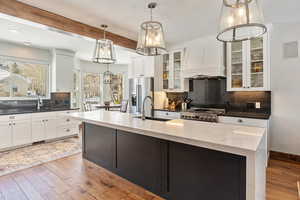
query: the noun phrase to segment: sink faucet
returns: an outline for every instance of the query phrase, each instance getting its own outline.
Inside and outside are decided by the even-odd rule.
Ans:
[[[37,110],[40,110],[41,108],[42,105],[43,107],[43,101],[39,95],[38,97],[37,106]]]
[[[145,112],[145,103],[147,99],[150,99],[151,101],[151,107],[153,107],[152,98],[151,96],[146,96],[143,101],[142,114],[142,115],[141,119],[144,120],[146,119]]]

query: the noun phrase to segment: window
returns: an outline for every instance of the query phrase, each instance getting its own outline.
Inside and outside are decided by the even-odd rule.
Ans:
[[[85,102],[92,103],[100,103],[100,76],[99,74],[89,73],[84,73],[83,78],[83,98]]]
[[[41,64],[8,60],[0,60],[0,97],[17,98],[35,97],[38,95],[43,97],[47,97],[49,93],[49,65],[45,64]]]

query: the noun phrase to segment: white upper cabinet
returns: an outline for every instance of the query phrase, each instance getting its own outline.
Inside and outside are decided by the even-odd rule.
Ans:
[[[228,43],[227,48],[227,91],[266,91],[270,90],[270,71],[268,55],[268,36],[267,34],[262,37],[246,41],[240,42]]]
[[[137,56],[139,57],[135,57],[131,58],[131,65],[129,65],[129,70],[128,68],[129,74],[129,78],[146,77],[154,77],[155,59],[155,57],[149,56]]]
[[[171,51],[167,54],[162,55],[159,59],[158,57],[159,63],[158,61],[157,70],[161,73],[154,77],[160,82],[161,86],[159,87],[161,91],[176,92],[181,92],[186,90],[186,88],[184,82],[183,72],[184,64],[184,49],[178,49],[180,50],[175,50]]]

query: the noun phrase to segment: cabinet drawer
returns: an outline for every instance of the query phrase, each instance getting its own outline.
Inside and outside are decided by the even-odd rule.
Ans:
[[[180,118],[180,114],[179,112],[175,112],[161,111],[155,111],[154,113],[155,117],[159,117],[169,119],[178,119]]]
[[[74,119],[67,116],[61,116],[63,117],[59,117],[57,120],[57,123],[61,125],[67,125],[78,124],[79,122],[79,121]]]
[[[235,117],[230,117],[222,116],[224,117],[219,117],[219,122],[221,123],[234,124],[238,125],[253,126],[267,128],[268,124],[268,120],[258,119],[243,118]]]
[[[32,114],[32,120],[36,120],[51,119],[55,119],[56,117],[56,113],[54,112],[46,112],[42,113],[36,113]]]
[[[20,120],[30,120],[31,118],[31,114],[17,114],[15,115],[5,115],[0,117],[0,121],[5,121]]]
[[[62,111],[56,112],[57,118],[63,118],[67,116],[69,114],[74,113],[80,111],[78,110],[65,110],[67,111]]]
[[[62,137],[72,135],[79,134],[79,127],[77,125],[71,124],[73,125],[62,125],[57,127],[57,135],[58,137]]]

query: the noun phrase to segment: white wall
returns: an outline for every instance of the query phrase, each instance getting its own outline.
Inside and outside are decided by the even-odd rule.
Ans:
[[[300,155],[300,115],[299,117],[300,109],[300,57],[289,59],[283,59],[283,43],[287,42],[298,41],[300,45],[300,21],[299,23],[281,24],[273,24],[273,30],[271,33],[270,49],[271,63],[270,65],[271,69],[272,110],[272,115],[270,127],[271,135],[271,150],[288,153]]]
[[[4,41],[0,41],[0,56],[8,57],[12,57],[26,60],[30,60],[35,61],[49,63],[51,62],[51,55],[50,51],[46,49],[42,49],[29,46],[22,45],[20,44],[12,43]]]
[[[113,64],[109,66],[109,70],[113,73],[122,73],[124,78],[124,84],[123,97],[124,99],[128,99],[129,97],[129,92],[128,69],[128,65],[124,64]],[[81,60],[80,61],[80,67],[79,67],[82,73],[87,72],[97,73],[102,74],[107,70],[107,65],[103,65],[94,63],[92,62]]]

